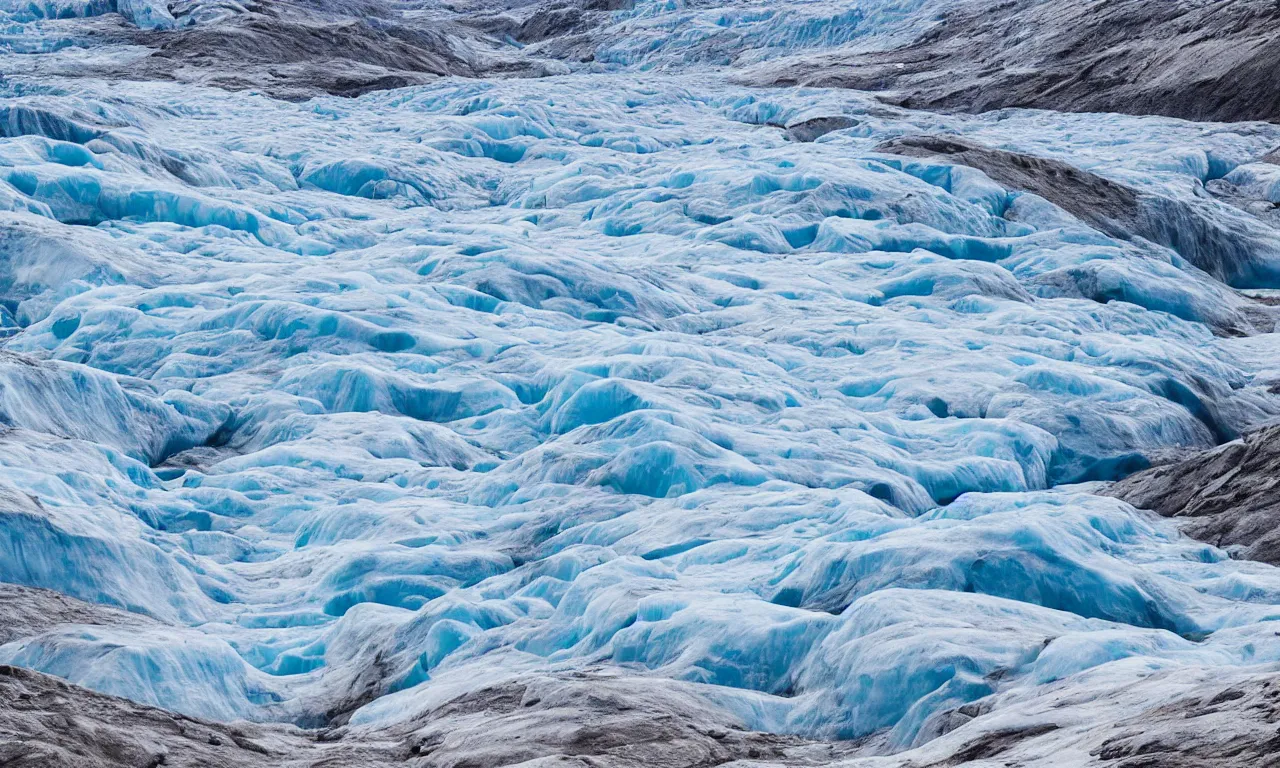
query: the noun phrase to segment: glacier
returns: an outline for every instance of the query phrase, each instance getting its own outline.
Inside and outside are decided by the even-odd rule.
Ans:
[[[887,50],[961,1],[637,3],[599,9],[591,62],[555,58],[565,36],[525,45],[496,34],[458,56],[548,57],[540,78],[442,76],[401,87],[291,100],[199,79],[121,79],[93,69],[148,56],[140,43],[92,37],[106,23],[161,35],[225,24],[246,11],[235,3],[11,2],[0,3],[0,582],[90,604],[59,622],[12,615],[0,661],[189,717],[376,733],[402,728],[472,692],[518,683],[554,702],[598,691],[717,717],[774,738],[841,746],[803,759],[873,765],[927,765],[973,733],[1032,728],[1023,764],[1087,764],[1091,728],[1132,717],[1199,685],[1280,669],[1280,569],[1188,536],[1178,523],[1103,493],[1111,481],[1233,441],[1280,417],[1275,304],[1257,298],[1280,286],[1280,234],[1259,211],[1280,200],[1280,171],[1264,157],[1280,143],[1280,125],[1008,108],[975,114],[914,111],[850,89],[743,85],[736,68],[819,49]],[[976,156],[1061,172],[1037,194],[963,161]],[[960,142],[953,158],[902,149],[924,136]],[[835,115],[834,130],[811,137],[786,128]],[[430,18],[470,11],[418,2],[404,12]],[[1099,197],[1053,201],[1068,182]]]

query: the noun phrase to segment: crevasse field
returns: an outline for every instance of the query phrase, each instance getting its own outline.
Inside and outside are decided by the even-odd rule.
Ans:
[[[824,740],[861,739],[882,755],[920,748],[944,731],[943,715],[980,698],[998,724],[1053,716],[1065,735],[1176,694],[1186,683],[1280,660],[1280,571],[1181,536],[1175,523],[1094,492],[1162,456],[1215,445],[1280,414],[1278,344],[1252,333],[1243,288],[1280,287],[1280,238],[1204,192],[1205,182],[1226,176],[1280,200],[1280,168],[1249,162],[1280,142],[1280,127],[1012,110],[972,116],[909,112],[855,91],[735,86],[718,58],[725,45],[753,50],[759,59],[892,36],[940,3],[863,1],[861,13],[822,2],[705,5],[643,0],[613,16],[626,35],[604,41],[594,65],[539,79],[447,79],[408,88],[294,102],[193,84],[35,76],[32,61],[128,60],[132,47],[82,48],[50,19],[121,11],[140,26],[166,22],[152,4],[0,1],[0,25],[0,422],[0,579],[138,613],[137,627],[63,625],[0,647],[0,662],[34,668],[94,689],[197,716],[317,725],[376,669],[374,693],[350,704],[354,726],[389,724],[482,685],[543,673],[620,675],[694,694],[758,730]],[[1056,159],[1213,215],[1250,256],[1211,275],[1164,245],[1109,237],[1038,196],[1007,190],[972,168],[877,152],[882,141],[922,132],[955,134],[989,146]],[[830,114],[858,121],[811,143],[792,141],[778,126]]]

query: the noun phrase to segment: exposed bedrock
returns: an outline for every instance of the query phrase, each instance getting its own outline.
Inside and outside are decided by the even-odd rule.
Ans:
[[[35,671],[0,664],[0,765],[16,768],[42,768],[71,765],[98,768],[185,766],[204,768],[296,768],[320,766],[355,768],[396,764],[426,768],[490,767],[520,764],[607,768],[690,768],[719,765],[745,759],[800,765],[830,764],[850,747],[744,730],[739,721],[669,681],[634,679],[578,673],[565,677],[542,676],[481,688],[454,698],[402,724],[379,730],[352,728],[305,730],[277,724],[221,723],[194,718],[95,692]]]
[[[0,665],[0,755],[0,764],[12,768],[50,768],[74,765],[86,768],[153,768],[160,765],[184,768],[281,768],[320,765],[365,766],[386,765],[403,757],[405,750],[397,743],[370,742],[352,746],[345,743],[320,743],[315,735],[282,726],[220,723],[196,719],[88,690],[55,677],[17,667]]]
[[[758,85],[805,85],[883,91],[886,100],[905,107],[978,112],[1006,107],[1034,107],[1061,111],[1157,114],[1196,120],[1276,120],[1280,115],[1280,8],[1270,0],[1096,0],[1089,2],[1045,2],[1041,0],[1017,0],[998,4],[958,4],[910,44],[883,51],[838,50],[771,61],[746,72],[742,79]]]
[[[420,768],[488,768],[507,765],[612,768],[689,768],[732,764],[752,767],[838,765],[847,768],[931,768],[996,765],[1064,765],[1058,758],[1070,755],[1071,764],[1127,768],[1248,768],[1274,764],[1280,754],[1274,723],[1280,716],[1280,677],[1268,669],[1210,677],[1178,671],[1166,673],[1090,703],[1060,702],[1060,724],[986,723],[982,705],[971,705],[955,713],[952,731],[926,748],[897,756],[861,757],[854,743],[818,743],[746,731],[691,697],[659,693],[654,681],[631,679],[543,678],[485,688],[459,696],[404,725],[382,730],[345,728],[311,731],[276,724],[222,723],[194,718],[96,692],[32,670],[0,664],[0,764],[13,768],[178,766],[184,768],[361,768],[396,764]],[[1179,692],[1162,703],[1088,728],[1074,723],[1073,707],[1101,706],[1105,712],[1128,697],[1149,695],[1160,685],[1173,685]]]
[[[859,125],[857,120],[844,116],[824,116],[805,120],[787,125],[785,127],[787,137],[793,141],[804,142],[811,142],[829,133],[846,129]]]
[[[1263,673],[1244,678],[1225,679],[1218,685],[1195,690],[1165,705],[1154,707],[1138,715],[1116,723],[1112,731],[1092,753],[1102,764],[1123,768],[1214,766],[1218,768],[1249,768],[1253,766],[1274,765],[1280,760],[1280,738],[1273,725],[1280,717],[1280,674]]]
[[[373,0],[351,2],[258,0],[234,5],[196,1],[173,6],[177,23],[153,27],[109,21],[110,17],[79,22],[84,32],[102,41],[144,46],[152,52],[140,58],[77,64],[74,70],[56,70],[49,74],[190,82],[232,90],[255,89],[277,98],[300,100],[324,94],[349,96],[425,83],[443,75],[548,75],[545,62],[515,55],[515,49],[493,50],[503,46],[473,29],[441,16],[406,16],[397,4]]]
[[[1107,492],[1139,507],[1154,510],[1165,517],[1185,518],[1184,531],[1195,538],[1235,552],[1241,557],[1280,565],[1280,425],[1273,425],[1251,433],[1241,439],[1177,463],[1159,466],[1133,475],[1111,487]]]
[[[1050,725],[980,729],[966,728],[954,732],[955,741],[941,752],[941,759],[897,763],[902,766],[938,768],[958,766],[1093,765],[1109,768],[1237,768],[1274,765],[1280,758],[1280,740],[1274,726],[1280,715],[1280,675],[1268,668],[1218,677],[1175,671],[1156,675],[1126,691],[1101,696],[1098,702],[1113,703],[1135,694],[1150,695],[1157,686],[1166,685],[1178,691],[1160,703],[1086,730],[1077,750],[1060,749],[1071,742],[1069,714],[1070,703],[1061,701],[1061,728]],[[965,707],[970,713],[980,713],[974,725],[981,722],[981,707]]]
[[[158,626],[157,622],[144,616],[78,600],[54,591],[0,582],[0,634],[0,645],[41,633],[56,626],[68,624],[110,626]]]

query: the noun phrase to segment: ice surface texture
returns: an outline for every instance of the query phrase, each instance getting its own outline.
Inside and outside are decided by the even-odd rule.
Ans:
[[[5,79],[0,117],[0,421],[0,578],[149,617],[133,629],[63,621],[0,644],[0,660],[193,716],[388,726],[473,689],[589,670],[621,670],[715,707],[750,729],[813,739],[875,738],[876,750],[913,749],[952,728],[963,706],[1034,708],[1065,691],[1115,692],[1146,678],[1280,663],[1280,572],[1185,537],[1173,523],[1076,483],[1118,479],[1175,450],[1211,448],[1280,413],[1257,358],[1225,335],[1271,331],[1272,312],[1227,286],[1270,287],[1280,273],[1280,239],[1263,221],[1204,192],[1211,179],[1270,188],[1256,161],[1280,141],[1280,128],[1018,110],[961,118],[886,108],[852,91],[746,89],[712,75],[632,72],[501,81],[450,80],[404,89],[295,103],[189,85],[22,78]],[[1089,185],[1138,201],[1122,215],[1073,211],[951,158],[887,151],[885,141],[952,134],[984,157],[1044,157],[1037,169],[1077,168]],[[816,34],[808,4],[787,7],[762,39],[785,48]],[[829,115],[850,118],[810,143],[780,128]],[[10,18],[34,31],[48,24],[26,5]]]

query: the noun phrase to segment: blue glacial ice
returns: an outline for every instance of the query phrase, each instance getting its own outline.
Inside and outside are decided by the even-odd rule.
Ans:
[[[1280,142],[1280,128],[1013,110],[959,117],[887,108],[854,91],[736,87],[715,67],[728,49],[770,54],[891,37],[939,4],[889,1],[838,13],[824,2],[716,7],[645,2],[615,19],[628,33],[603,45],[596,70],[532,80],[461,80],[297,103],[185,84],[0,77],[0,500],[0,579],[136,612],[143,630],[62,626],[0,646],[0,660],[192,715],[312,723],[375,657],[386,678],[353,723],[394,723],[475,681],[602,665],[687,683],[755,728],[831,740],[882,734],[889,750],[923,745],[943,712],[986,697],[1023,703],[1051,684],[1122,687],[1157,670],[1280,664],[1280,572],[1181,536],[1175,524],[1091,491],[1177,450],[1212,447],[1280,414],[1265,356],[1213,329],[1250,323],[1251,303],[1229,287],[1280,287],[1280,241],[1203,191],[1215,179],[1280,200],[1276,167],[1248,162]],[[1105,235],[1040,197],[1004,188],[975,169],[877,152],[885,139],[948,132],[994,147],[1053,157],[1200,210],[1250,247],[1219,271],[1163,244]],[[1,5],[11,26],[119,12],[141,28],[175,23],[161,3],[126,1]],[[859,121],[812,143],[793,143],[775,126],[836,113]]]

